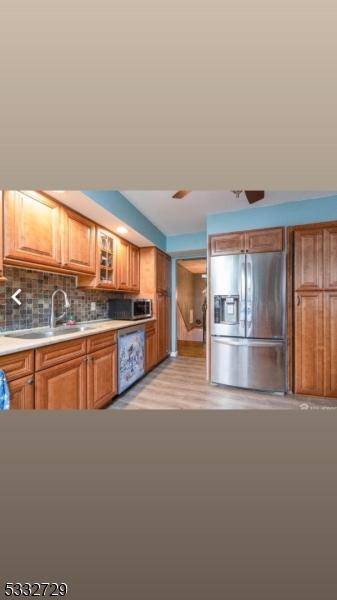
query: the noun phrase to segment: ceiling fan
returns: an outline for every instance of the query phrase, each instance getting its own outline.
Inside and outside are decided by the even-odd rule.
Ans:
[[[239,194],[244,193],[249,203],[252,204],[261,200],[265,197],[265,192],[263,191],[250,191],[236,190],[238,191],[233,191],[233,192],[237,198],[241,195]],[[181,199],[191,193],[191,190],[178,190],[172,197],[172,198]]]

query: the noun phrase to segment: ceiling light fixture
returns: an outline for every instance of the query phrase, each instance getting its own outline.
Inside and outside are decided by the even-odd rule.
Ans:
[[[235,194],[236,198],[239,198],[242,192],[242,190],[238,190],[236,191],[232,191],[233,194]]]
[[[122,226],[118,226],[117,228],[117,232],[121,234],[126,234],[128,233],[128,229],[126,227]]]

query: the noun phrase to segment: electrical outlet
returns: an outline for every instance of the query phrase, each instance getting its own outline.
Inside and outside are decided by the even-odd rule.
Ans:
[[[97,311],[96,310],[96,302],[91,302],[90,308],[91,312]]]

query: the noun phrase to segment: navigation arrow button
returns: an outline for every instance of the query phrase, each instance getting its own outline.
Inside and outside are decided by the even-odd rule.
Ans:
[[[17,297],[21,292],[23,290],[19,289],[10,297],[20,306],[21,304],[21,302]]]

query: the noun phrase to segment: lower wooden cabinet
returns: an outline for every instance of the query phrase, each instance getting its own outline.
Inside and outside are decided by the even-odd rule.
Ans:
[[[10,408],[15,410],[18,409],[34,409],[34,378],[31,374],[31,376],[18,379],[14,380],[9,383],[10,397]]]
[[[87,408],[87,396],[86,392],[87,384],[87,357],[82,357],[39,371],[35,376],[35,409],[83,409]]]
[[[333,292],[326,292],[324,295],[324,329],[325,351],[324,367],[325,379],[325,395],[329,397],[337,397],[337,291]]]
[[[157,294],[157,351],[158,353],[157,358],[158,362],[166,358],[169,353],[170,349],[170,317],[169,313],[170,307],[170,301],[168,296],[164,294]]]
[[[313,395],[323,395],[324,391],[324,345],[323,292],[296,292],[295,297],[295,393]]]
[[[0,357],[0,368],[4,369],[9,383],[11,409],[96,409],[104,407],[117,395],[118,384],[117,369],[117,336],[115,330],[84,338],[80,338],[67,342],[55,343],[35,350],[35,370],[34,366],[34,350],[26,351]],[[162,296],[160,316],[163,327],[160,331],[161,355],[157,355],[158,340],[156,320],[146,323],[146,347],[145,351],[146,361],[145,370],[149,371],[168,354],[167,308],[168,304],[168,296]]]
[[[87,408],[90,409],[100,408],[106,405],[117,393],[117,346],[115,346],[105,348],[89,355],[87,365]]]
[[[145,336],[145,371],[147,372],[153,368],[157,363],[157,327],[156,322],[152,322],[146,325]]]

